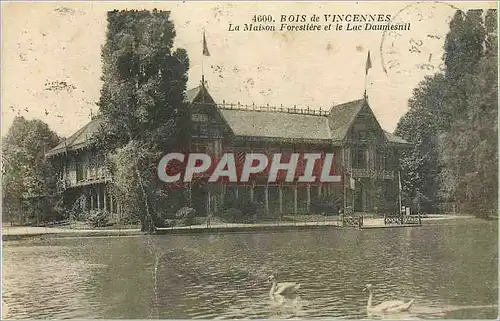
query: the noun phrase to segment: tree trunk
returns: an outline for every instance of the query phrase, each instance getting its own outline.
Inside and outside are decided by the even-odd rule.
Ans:
[[[136,174],[137,174],[141,190],[143,194],[145,206],[146,214],[146,216],[141,218],[141,231],[146,233],[151,234],[155,233],[156,229],[153,219],[153,218],[150,212],[149,204],[147,194],[144,188],[144,187],[140,173],[138,167],[136,167]]]

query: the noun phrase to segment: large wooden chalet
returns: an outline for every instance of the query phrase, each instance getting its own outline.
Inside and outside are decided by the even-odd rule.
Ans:
[[[354,207],[355,212],[396,212],[398,207],[398,175],[400,150],[409,146],[406,141],[382,129],[365,98],[334,106],[329,110],[307,110],[303,109],[244,106],[237,104],[217,104],[203,84],[186,92],[186,99],[190,108],[194,131],[189,149],[194,152],[208,152],[214,155],[219,155],[224,152],[259,152],[268,154],[278,152],[335,152],[335,167],[344,179],[339,183],[300,185],[288,183],[268,184],[264,181],[254,181],[244,186],[227,184],[204,184],[202,177],[185,186],[187,196],[180,202],[173,202],[166,213],[187,205],[195,208],[199,214],[217,215],[222,210],[229,207],[234,200],[260,202],[269,213],[293,214],[310,212],[312,204],[320,202],[336,203],[338,208]],[[107,188],[113,179],[104,166],[103,153],[90,147],[89,140],[99,127],[99,117],[94,119],[46,154],[56,163],[61,165],[60,178],[63,184],[68,206],[82,195],[86,196],[87,208],[104,210],[118,214],[122,212],[121,205],[114,200]]]

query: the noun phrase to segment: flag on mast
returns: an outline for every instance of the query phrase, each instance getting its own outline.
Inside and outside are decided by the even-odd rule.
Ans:
[[[207,44],[205,36],[205,30],[203,33],[203,55],[206,56],[210,56],[210,55]]]
[[[370,54],[370,51],[368,51],[367,59],[365,69],[365,73],[367,76],[368,72],[368,71],[372,66]]]
[[[365,82],[364,95],[365,101],[367,98],[367,77],[369,69],[373,66],[372,65],[370,54],[370,51],[368,51],[367,59],[365,67]]]

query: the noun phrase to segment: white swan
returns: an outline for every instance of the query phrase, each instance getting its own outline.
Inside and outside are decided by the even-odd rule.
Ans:
[[[413,299],[408,302],[403,302],[405,301],[399,300],[385,301],[375,306],[372,306],[372,302],[373,292],[371,284],[367,284],[363,291],[369,291],[369,296],[367,306],[367,313],[397,313],[401,312],[408,311],[412,305],[414,301]]]
[[[295,294],[298,289],[300,288],[300,284],[299,284],[295,282],[290,282],[276,283],[275,277],[272,274],[269,278],[269,281],[273,283],[269,292],[270,297],[273,299],[278,295],[280,296],[284,296],[292,294]]]

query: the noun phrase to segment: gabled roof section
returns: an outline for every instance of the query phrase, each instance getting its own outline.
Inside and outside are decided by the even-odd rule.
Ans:
[[[45,154],[49,156],[68,151],[75,150],[88,146],[88,140],[97,132],[99,127],[101,123],[101,117],[96,117],[87,124],[58,145]]]
[[[372,115],[377,124],[377,126],[383,133],[389,144],[397,145],[403,147],[411,146],[412,144],[401,138],[393,134],[383,130],[365,98],[331,107],[329,118],[329,122],[332,140],[337,142],[343,140],[356,119],[357,115],[366,107]]]
[[[387,139],[381,126],[378,120],[373,111],[369,105],[368,100],[367,102],[365,98],[365,102],[362,106],[358,113],[362,113],[369,114],[372,118],[372,120],[378,130],[378,135],[381,140],[386,141],[387,141]],[[354,124],[356,121],[355,119]]]
[[[340,141],[344,139],[348,131],[360,110],[361,110],[365,102],[364,98],[359,100],[357,100],[332,107],[328,116],[330,129],[331,133],[331,139],[335,141]]]
[[[187,90],[185,96],[185,101],[189,103],[214,103],[214,99],[212,97],[209,93],[205,86],[201,85],[197,86],[197,87]]]
[[[46,153],[46,156],[50,156],[64,152],[75,150],[86,147],[88,145],[88,141],[97,131],[100,125],[101,121],[99,117],[96,117],[69,137],[64,141]],[[200,86],[187,90],[185,94],[185,101],[191,103],[202,101],[203,96],[207,102],[213,102],[213,99],[208,92],[204,86],[200,85]]]
[[[200,95],[201,89],[202,86],[200,84],[200,86],[187,90],[185,94],[185,101],[190,103],[194,102],[196,98]]]
[[[389,143],[400,145],[404,145],[411,146],[412,144],[400,137],[386,131],[384,131],[384,133]]]
[[[326,143],[337,145],[341,144],[359,113],[365,107],[372,111],[365,99],[361,99],[335,106],[330,109],[328,116],[322,115],[302,113],[279,112],[270,110],[253,110],[220,108],[214,101],[205,86],[201,85],[186,91],[185,96],[185,101],[192,104],[202,104],[213,105],[215,109],[227,124],[230,131],[236,136],[251,139],[270,139],[282,141],[296,141]],[[88,146],[89,140],[98,130],[101,123],[101,117],[95,118],[45,155],[49,156],[68,151],[77,150]],[[412,145],[406,141],[395,135],[381,129],[388,143],[403,147]],[[373,115],[379,127],[375,115]]]
[[[253,110],[223,109],[221,107],[220,111],[225,120],[236,136],[271,138],[281,139],[316,140],[330,141],[330,133],[328,125],[328,118],[324,116],[286,113],[280,112]]]

